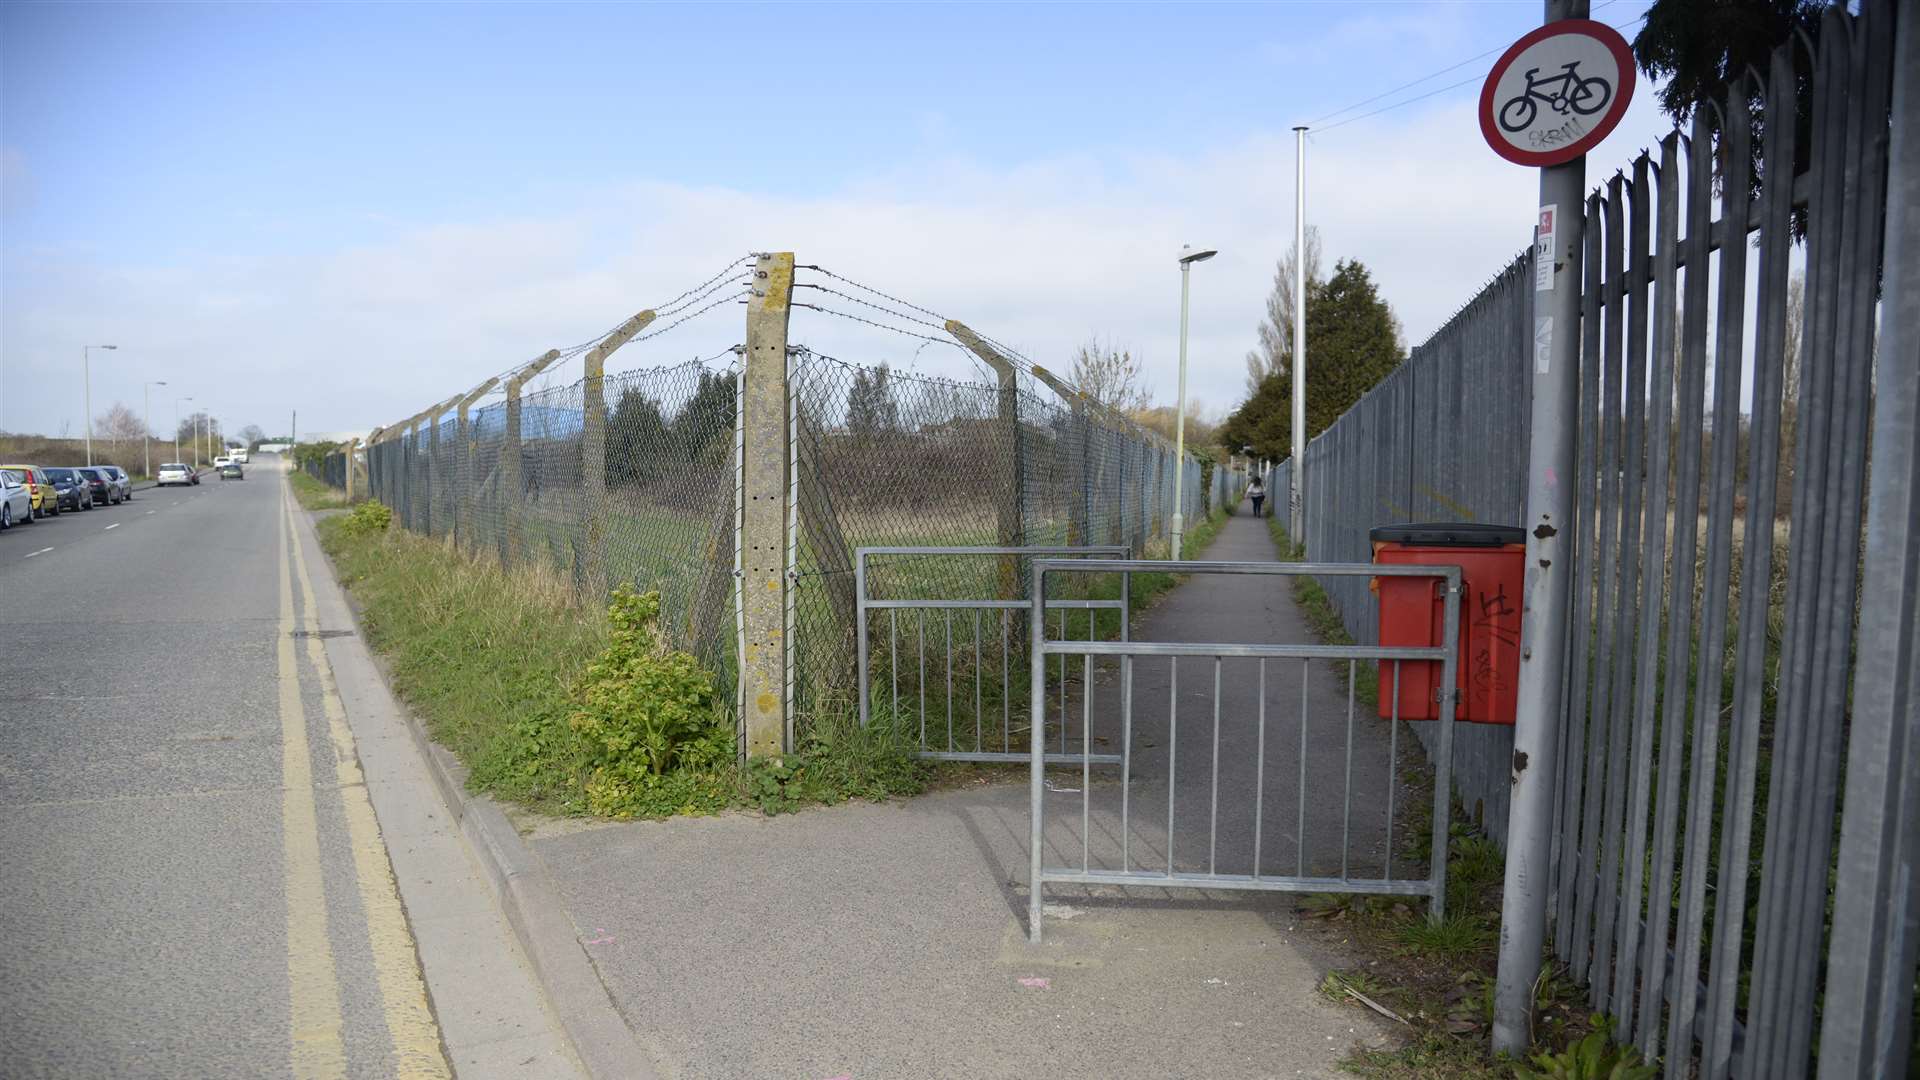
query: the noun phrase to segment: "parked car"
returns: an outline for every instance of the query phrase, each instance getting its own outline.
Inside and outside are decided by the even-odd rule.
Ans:
[[[29,523],[33,522],[32,497],[21,474],[13,469],[0,469],[0,530],[11,528],[16,523]]]
[[[231,479],[243,479],[243,471],[241,465],[236,462],[230,460],[219,468],[219,475],[223,481]]]
[[[57,492],[47,478],[47,471],[44,467],[20,464],[0,464],[0,468],[16,471],[21,474],[31,496],[31,511],[34,518],[57,516],[60,508]]]
[[[133,489],[130,475],[117,466],[106,465],[95,467],[106,476],[118,496],[120,502],[131,501],[133,497]]]
[[[77,470],[88,485],[92,493],[95,505],[114,505],[120,502],[119,493],[104,471],[98,467],[84,467]]]
[[[194,473],[191,467],[182,463],[162,463],[156,473],[156,487],[163,487],[177,484],[186,485],[194,482]]]
[[[57,510],[88,510],[93,504],[91,487],[76,469],[68,467],[54,467],[43,470],[46,479],[55,489]]]

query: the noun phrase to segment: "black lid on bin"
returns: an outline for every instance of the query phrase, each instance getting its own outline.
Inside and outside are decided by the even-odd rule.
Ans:
[[[1369,541],[1405,544],[1415,546],[1487,547],[1524,543],[1525,533],[1521,527],[1472,522],[1442,523],[1407,523],[1378,526],[1370,530]]]

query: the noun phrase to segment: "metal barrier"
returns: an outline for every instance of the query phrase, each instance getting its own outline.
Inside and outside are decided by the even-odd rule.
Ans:
[[[855,550],[855,575],[859,708],[862,727],[872,720],[870,611],[887,611],[890,722],[898,723],[902,715],[899,611],[915,612],[915,665],[910,668],[909,712],[917,719],[919,756],[941,760],[984,762],[1026,761],[1029,751],[1015,748],[1014,678],[1020,673],[1010,661],[1018,635],[1013,622],[1031,610],[1037,618],[1045,615],[1027,596],[1015,599],[875,599],[869,595],[869,559],[874,556],[1031,558],[1037,556],[1128,556],[1131,550],[1125,545],[1031,546],[862,547]],[[962,749],[966,741],[955,742],[953,612],[972,611],[972,750]],[[945,703],[946,738],[943,746],[928,742],[926,611],[941,611],[945,661],[935,674],[945,679],[938,693]],[[1097,635],[1100,610],[1116,611],[1121,641],[1128,637],[1128,579],[1123,575],[1118,599],[1055,599],[1048,604],[1064,637],[1069,611],[1085,610],[1089,637]],[[982,638],[982,611],[1002,611],[999,623],[999,681],[996,688],[1001,707],[1001,729],[998,749],[989,749],[986,725],[990,638]],[[1059,679],[1060,750],[1048,760],[1079,762],[1082,755],[1069,753],[1067,728],[1068,670],[1063,659]],[[1030,678],[1036,697],[1027,721],[1045,717],[1046,677]],[[1090,757],[1093,764],[1120,764],[1118,755],[1103,754]],[[1031,727],[1043,734],[1043,718]],[[967,704],[963,680],[961,705]],[[1026,669],[1038,675],[1044,668]]]
[[[1032,666],[1039,671],[1048,656],[1083,657],[1080,787],[1050,790],[1080,794],[1079,867],[1046,865],[1046,765],[1062,758],[1047,752],[1037,730],[1029,749],[1031,796],[1029,937],[1041,941],[1044,891],[1048,884],[1298,892],[1334,892],[1428,896],[1430,919],[1443,919],[1457,671],[1460,580],[1459,567],[1346,564],[1037,559],[1032,566]],[[1043,621],[1049,573],[1119,573],[1124,581],[1133,572],[1339,577],[1430,577],[1444,584],[1443,641],[1439,647],[1402,647],[1049,640]],[[1355,693],[1354,665],[1348,667],[1341,844],[1338,873],[1309,873],[1307,788],[1312,750],[1308,669],[1315,659],[1392,663],[1393,715],[1390,720],[1383,870],[1378,877],[1355,877],[1352,866]],[[1398,763],[1400,665],[1409,660],[1442,664],[1434,768],[1432,851],[1426,877],[1396,879],[1393,870],[1394,793]],[[1134,869],[1132,851],[1135,828],[1135,667],[1145,657],[1168,658],[1164,870]],[[1269,748],[1267,716],[1269,660],[1300,660],[1300,714],[1293,874],[1264,874],[1263,836],[1274,803],[1267,802]],[[1177,804],[1201,799],[1191,782],[1183,800],[1178,756],[1180,659],[1212,659],[1211,763],[1205,770],[1189,766],[1187,780],[1205,780],[1204,830],[1189,816],[1193,844],[1205,847],[1204,870],[1197,854],[1183,867],[1176,857]],[[1095,739],[1095,660],[1117,658],[1118,734],[1122,750],[1117,819],[1109,808],[1095,817],[1089,753]],[[1246,873],[1221,872],[1222,668],[1228,659],[1251,659],[1259,668],[1255,716],[1226,717],[1225,736],[1237,744],[1227,758],[1232,775],[1227,796],[1250,804],[1250,837],[1239,819],[1228,820],[1227,862],[1245,858]],[[1102,864],[1117,854],[1118,867],[1095,865],[1095,825],[1102,835]],[[1031,710],[1043,710],[1045,687],[1034,683]],[[1158,790],[1142,789],[1141,804],[1154,813]],[[1150,845],[1161,822],[1156,812],[1142,840]]]

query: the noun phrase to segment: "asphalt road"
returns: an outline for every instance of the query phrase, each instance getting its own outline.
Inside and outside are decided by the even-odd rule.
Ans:
[[[143,491],[129,504],[17,526],[0,536],[0,864],[0,1074],[8,1076],[448,1076],[452,1068],[428,983],[361,765],[361,754],[318,640],[314,579],[333,587],[272,459],[258,459],[243,481]],[[488,932],[445,947],[473,956],[512,947]],[[380,739],[379,755],[411,753],[402,739]],[[535,994],[533,1028],[545,1025]]]

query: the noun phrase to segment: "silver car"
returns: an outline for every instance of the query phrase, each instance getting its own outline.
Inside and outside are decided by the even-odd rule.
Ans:
[[[0,470],[0,529],[9,529],[16,523],[33,523],[31,492],[21,474],[13,470]]]
[[[193,473],[190,467],[181,463],[163,463],[157,470],[155,479],[157,488],[176,484],[187,485],[193,483]]]
[[[133,488],[131,478],[126,471],[116,466],[107,465],[95,467],[106,479],[116,501],[123,502],[133,500]]]

